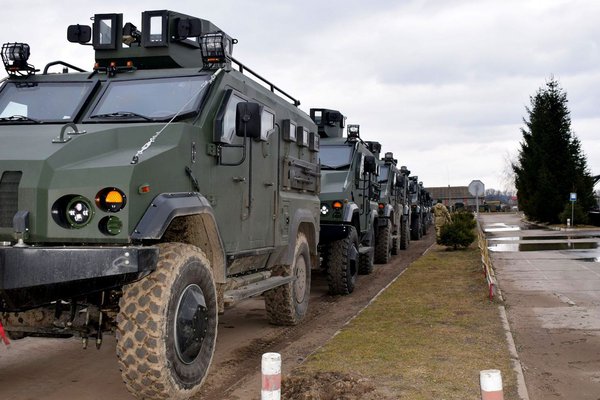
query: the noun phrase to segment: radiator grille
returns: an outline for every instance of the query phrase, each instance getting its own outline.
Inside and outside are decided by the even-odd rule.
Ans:
[[[18,209],[18,188],[22,175],[22,171],[6,171],[1,175],[0,182],[0,227],[7,228],[13,226],[13,218]]]

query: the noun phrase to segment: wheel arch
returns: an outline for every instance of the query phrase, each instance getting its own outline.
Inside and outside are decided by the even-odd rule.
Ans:
[[[307,209],[298,209],[293,216],[289,234],[289,240],[286,253],[285,252],[282,260],[283,264],[290,265],[293,261],[295,249],[295,239],[298,235],[299,232],[303,232],[308,241],[311,257],[311,261],[314,265],[318,265],[318,254],[317,247],[319,240],[318,224],[313,213]]]
[[[210,262],[215,282],[220,283],[226,283],[225,258],[224,248],[212,207],[206,198],[197,193],[164,193],[155,197],[136,227],[131,237],[135,240],[156,240],[180,242],[189,244],[199,247],[205,254]]]

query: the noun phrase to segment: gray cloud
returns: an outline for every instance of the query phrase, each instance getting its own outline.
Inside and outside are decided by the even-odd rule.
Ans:
[[[600,3],[582,0],[496,0],[464,1],[412,0],[332,1],[224,0],[217,2],[179,0],[172,8],[178,11],[208,19],[239,40],[233,55],[302,101],[301,108],[306,111],[311,107],[338,108],[347,115],[349,123],[360,123],[365,139],[382,141],[385,151],[391,151],[429,186],[466,185],[473,179],[482,179],[487,187],[501,188],[506,153],[516,154],[521,138],[520,129],[530,97],[554,73],[568,94],[574,130],[581,140],[591,169],[600,174],[600,140],[596,139],[600,118],[598,107],[600,103],[600,29],[596,16],[600,14]],[[32,61],[39,68],[47,62],[61,59],[90,69],[93,62],[92,49],[65,42],[66,26],[73,23],[88,23],[92,13],[124,12],[126,21],[139,24],[141,10],[165,8],[164,1],[150,0],[143,3],[129,4],[108,0],[98,4],[98,9],[70,0],[56,4],[38,0],[27,3],[6,3],[0,16],[0,41],[27,41],[32,47]]]

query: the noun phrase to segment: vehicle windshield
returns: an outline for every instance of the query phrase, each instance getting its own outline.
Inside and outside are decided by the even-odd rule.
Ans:
[[[6,82],[0,93],[0,123],[63,122],[68,122],[74,119],[81,105],[91,90],[92,82]]]
[[[342,145],[336,145],[332,146],[320,146],[320,161],[322,169],[341,169],[347,167],[351,164],[353,151],[354,148],[352,146]]]
[[[388,180],[389,169],[389,165],[381,165],[379,174],[378,179],[379,182],[384,182]]]
[[[175,114],[182,115],[196,111],[204,94],[210,76],[190,76],[186,77],[180,77],[156,79],[120,81],[112,81],[94,108],[89,117],[93,119],[111,119],[115,118],[124,119],[158,120],[172,118]]]

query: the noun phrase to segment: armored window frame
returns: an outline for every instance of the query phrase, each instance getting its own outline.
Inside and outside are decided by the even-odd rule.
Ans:
[[[215,120],[213,135],[213,142],[220,143],[231,144],[235,137],[235,131],[236,109],[238,103],[248,101],[247,98],[238,92],[231,89],[227,89],[220,107],[217,113]]]
[[[168,11],[164,10],[158,11],[146,11],[142,13],[142,47],[164,47],[168,46],[168,38],[169,34],[168,29]],[[161,28],[161,36],[160,40],[156,40],[153,36],[151,28],[152,26],[152,19],[160,16],[161,20],[160,24]]]
[[[61,123],[72,122],[76,120],[80,117],[85,104],[88,102],[94,90],[99,86],[99,82],[83,81],[64,81],[41,81],[30,84],[34,87],[47,86],[54,86],[61,87],[61,85],[81,85],[82,90],[80,98],[72,108],[72,112],[69,118],[64,118],[65,115],[59,118],[44,118],[38,115],[32,114],[28,111],[26,117],[34,118],[42,121],[46,123]],[[11,90],[13,86],[19,87],[19,85],[23,85],[23,87],[28,87],[29,83],[8,81],[3,84],[0,88],[0,99],[4,96],[5,92]],[[3,122],[3,124],[20,124],[24,121],[15,121],[13,122]],[[60,102],[57,104],[64,104],[64,102]],[[6,107],[1,111],[6,111]]]
[[[289,119],[285,119],[282,123],[283,137],[284,140],[290,142],[296,142],[297,138],[296,139],[296,134],[297,124],[293,121]]]
[[[270,109],[266,107],[263,107],[261,118],[261,132],[259,140],[264,141],[268,141],[269,137],[275,130],[275,113]]]
[[[309,133],[308,129],[302,126],[298,126],[296,130],[297,142],[299,146],[304,147],[308,147],[309,145]]]
[[[122,19],[122,14],[97,14],[94,16],[93,29],[93,46],[95,50],[115,50],[120,44],[118,38],[122,33],[123,26]],[[109,43],[101,42],[102,23],[106,21],[110,21],[110,39]]]
[[[314,151],[312,152],[317,152],[319,151],[320,143],[320,137],[317,133],[313,132],[309,132],[309,150]]]

